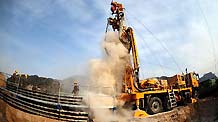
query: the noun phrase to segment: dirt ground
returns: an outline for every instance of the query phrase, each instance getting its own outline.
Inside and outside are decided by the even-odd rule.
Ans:
[[[0,122],[61,122],[58,120],[56,120],[43,117],[31,114],[29,114],[14,108],[10,106],[2,100],[0,98]]]
[[[152,115],[144,119],[138,119],[133,121],[136,122],[218,122],[218,98],[212,97],[208,98],[207,98],[199,100],[199,102],[194,104],[190,104],[186,106],[182,106],[175,108],[171,111],[158,114],[154,115]],[[12,107],[5,103],[4,101],[0,100],[0,121],[3,122],[58,122],[58,120],[51,119],[31,114],[26,113]]]
[[[4,87],[6,85],[5,80],[6,80],[4,75],[0,72],[0,87]]]
[[[186,106],[182,106],[175,108],[172,110],[168,112],[160,113],[161,114],[152,115],[144,119],[137,120],[136,122],[169,122],[218,122],[218,98],[210,97],[211,98],[207,98],[199,100],[200,101],[194,104],[190,104]]]
[[[193,117],[197,118],[196,121],[201,122],[218,122],[218,98],[216,97],[217,98],[213,97],[209,97],[211,98],[206,98],[201,100],[196,104],[194,106],[194,111],[195,113]]]

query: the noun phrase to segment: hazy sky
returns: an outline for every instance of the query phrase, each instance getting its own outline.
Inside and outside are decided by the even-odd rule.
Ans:
[[[83,74],[87,73],[89,59],[100,58],[102,54],[101,43],[103,39],[106,24],[106,20],[110,13],[110,4],[111,0],[0,0],[0,71],[11,73],[16,69],[23,73],[34,74],[61,79],[74,75]],[[184,71],[186,67],[191,71],[195,71],[201,74],[211,71],[215,72],[215,55],[218,63],[218,49],[212,50],[218,46],[218,0],[138,0],[118,0],[123,3],[126,9],[127,24],[134,28],[139,50],[141,73],[142,78],[164,75],[172,75]],[[145,28],[144,25],[156,36],[160,41],[156,40]],[[205,21],[204,16],[208,22]]]

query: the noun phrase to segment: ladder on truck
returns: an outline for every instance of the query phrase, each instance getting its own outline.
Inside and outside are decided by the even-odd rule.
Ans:
[[[177,105],[176,97],[174,91],[173,90],[169,92],[168,93],[168,94],[170,106],[172,108],[176,107]]]

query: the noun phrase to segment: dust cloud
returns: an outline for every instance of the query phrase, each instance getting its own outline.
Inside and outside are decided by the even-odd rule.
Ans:
[[[89,70],[90,80],[89,87],[87,92],[87,96],[85,100],[85,102],[89,105],[90,109],[93,114],[95,121],[100,122],[106,122],[118,120],[122,122],[126,122],[127,120],[127,116],[131,117],[130,116],[128,112],[122,109],[119,109],[119,112],[113,112],[112,108],[115,106],[120,106],[121,103],[116,101],[116,95],[120,93],[121,91],[123,75],[124,75],[125,65],[129,62],[130,58],[128,51],[119,40],[118,33],[114,32],[108,32],[106,34],[102,44],[104,54],[103,58],[99,59],[94,59],[90,61],[90,72]]]

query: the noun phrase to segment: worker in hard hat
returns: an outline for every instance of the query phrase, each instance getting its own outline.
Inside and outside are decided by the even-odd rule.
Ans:
[[[73,93],[74,95],[78,95],[79,93],[79,88],[78,81],[75,80],[74,82],[72,94]]]

